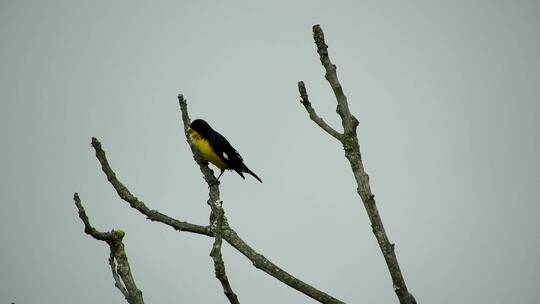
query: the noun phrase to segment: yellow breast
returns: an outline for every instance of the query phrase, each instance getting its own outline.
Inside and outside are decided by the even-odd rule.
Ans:
[[[224,170],[228,168],[227,164],[218,156],[210,145],[208,141],[200,136],[197,132],[192,129],[188,129],[188,133],[190,140],[197,149],[203,158],[204,159],[210,162],[219,168],[219,169]]]

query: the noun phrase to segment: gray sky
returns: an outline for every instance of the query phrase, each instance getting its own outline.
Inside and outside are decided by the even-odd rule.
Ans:
[[[539,1],[399,1],[384,4],[379,1],[215,2],[209,5],[194,1],[145,2],[95,1],[0,1],[0,134],[3,142],[0,151],[0,303],[123,303],[122,295],[114,288],[107,262],[109,248],[85,235],[71,198],[78,190],[93,224],[99,229],[123,228],[132,269],[147,303],[226,303],[209,255],[212,239],[174,231],[160,224],[149,222],[119,199],[103,175],[90,147],[90,136],[99,137],[119,178],[152,208],[187,221],[202,224],[208,223],[207,189],[182,134],[176,95],[182,92],[188,100],[192,118],[204,118],[231,141],[265,183],[228,173],[222,177],[222,197],[231,226],[253,247],[291,273],[342,300],[351,303],[397,303],[388,274],[340,146],[309,120],[298,100],[297,81],[305,80],[312,102],[330,124],[339,127],[334,101],[313,45],[310,26],[319,22],[325,32],[329,49],[353,111],[360,121],[359,134],[364,160],[383,220],[409,287],[420,303],[490,303],[535,303],[540,296],[539,184],[540,8]],[[314,302],[253,267],[250,262],[226,244],[224,255],[229,278],[242,303],[310,303]]]

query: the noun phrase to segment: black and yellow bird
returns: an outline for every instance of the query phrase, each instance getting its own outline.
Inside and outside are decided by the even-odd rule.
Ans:
[[[226,170],[235,170],[241,177],[245,179],[243,173],[247,173],[255,177],[258,181],[262,183],[261,179],[245,165],[241,156],[232,146],[224,136],[212,129],[208,123],[201,119],[195,119],[190,125],[188,132],[189,139],[199,152],[203,159],[209,161],[221,170],[218,180],[224,172]]]

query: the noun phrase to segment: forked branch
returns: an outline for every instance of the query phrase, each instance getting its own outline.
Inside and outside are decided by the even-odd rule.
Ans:
[[[221,284],[228,301],[233,304],[239,303],[238,298],[234,292],[227,277],[221,252],[222,240],[224,240],[250,260],[254,266],[293,288],[321,303],[344,303],[339,300],[298,279],[276,265],[245,243],[229,225],[220,198],[219,183],[207,163],[201,159],[196,150],[188,141],[194,157],[209,187],[209,198],[207,202],[211,209],[209,226],[204,226],[178,220],[155,210],[148,208],[145,203],[132,194],[118,179],[109,164],[101,144],[96,138],[92,138],[92,144],[103,171],[120,198],[151,220],[165,224],[179,231],[184,231],[215,238],[210,254],[214,263],[215,273]],[[317,24],[313,29],[314,38],[321,62],[326,71],[325,76],[333,91],[337,101],[337,112],[341,117],[343,132],[337,131],[326,123],[316,112],[312,106],[303,82],[297,83],[302,103],[311,118],[319,127],[342,143],[357,183],[357,191],[363,202],[371,222],[373,230],[385,259],[394,284],[394,288],[401,304],[411,304],[416,303],[413,296],[408,292],[395,256],[394,247],[389,241],[381,221],[369,183],[369,177],[365,172],[362,162],[356,131],[359,122],[350,112],[347,100],[337,76],[336,67],[330,60],[322,29]],[[122,241],[124,234],[120,229],[109,232],[101,232],[92,227],[77,194],[73,197],[79,212],[79,216],[85,225],[85,232],[96,239],[107,242],[111,249],[109,261],[116,287],[120,290],[129,303],[143,303],[142,293],[136,286],[131,273]],[[186,100],[180,94],[178,97],[186,139],[190,122]]]
[[[306,88],[304,82],[298,82],[298,87],[300,94],[301,99],[300,101],[305,108],[309,115],[311,120],[313,121],[320,127],[330,135],[335,138],[341,142],[343,139],[343,134],[340,133],[327,124],[320,116],[318,116],[315,110],[312,106],[309,100]]]
[[[219,184],[207,162],[202,161],[197,151],[191,144],[188,138],[187,131],[191,122],[187,108],[187,102],[181,94],[178,97],[184,128],[186,139],[192,150],[195,160],[198,164],[209,187],[209,198],[208,203],[212,209],[211,216],[211,222],[217,223],[210,226],[215,227],[219,227],[220,232],[214,231],[217,235],[221,235],[227,242],[251,261],[255,267],[265,272],[291,287],[322,303],[344,303],[339,300],[317,289],[293,276],[282,269],[257,252],[241,239],[235,231],[229,226],[222,207],[222,203],[219,199]]]
[[[329,57],[328,50],[324,37],[324,33],[319,25],[313,25],[313,35],[321,63],[326,71],[325,76],[333,91],[337,102],[337,112],[341,118],[343,130],[342,134],[334,130],[325,123],[323,119],[316,115],[307,97],[307,93],[303,82],[301,80],[298,84],[301,101],[312,120],[326,132],[336,138],[341,142],[345,152],[345,156],[349,162],[357,184],[357,191],[364,205],[371,223],[371,226],[385,260],[392,279],[395,292],[401,304],[411,304],[416,303],[415,298],[408,291],[397,260],[394,249],[394,244],[390,243],[385,230],[375,202],[375,197],[371,191],[368,174],[365,172],[363,164],[356,130],[359,124],[358,120],[351,114],[346,96],[340,83],[337,76],[336,67],[331,61]]]
[[[112,230],[109,232],[100,232],[92,226],[86,213],[78,194],[76,192],[73,197],[80,218],[84,224],[85,228],[85,233],[93,237],[94,239],[106,242],[110,248],[110,253],[109,262],[112,274],[115,281],[115,285],[124,296],[128,303],[133,304],[144,304],[142,293],[138,288],[133,278],[127,256],[125,252],[122,240],[125,234],[122,230]]]
[[[308,284],[288,273],[249,246],[229,225],[220,201],[219,184],[213,172],[206,162],[202,161],[197,152],[191,147],[195,160],[198,164],[209,187],[209,198],[207,202],[211,209],[210,226],[203,226],[177,220],[158,211],[149,209],[145,203],[133,195],[125,185],[119,181],[109,163],[101,144],[97,139],[93,137],[92,145],[95,150],[97,158],[107,178],[118,194],[120,198],[127,202],[131,207],[137,210],[151,220],[165,224],[179,231],[184,231],[217,238],[211,253],[215,265],[216,275],[224,288],[224,292],[228,299],[235,298],[225,273],[221,271],[220,266],[222,261],[220,249],[219,236],[252,262],[255,267],[263,271],[291,287],[321,303],[343,303],[343,302]],[[191,124],[187,108],[187,102],[180,94],[178,98],[182,116],[185,133]]]

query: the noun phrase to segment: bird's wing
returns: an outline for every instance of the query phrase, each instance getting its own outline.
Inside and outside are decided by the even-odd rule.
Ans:
[[[262,183],[262,180],[244,164],[243,159],[236,149],[228,142],[226,138],[217,132],[213,130],[214,134],[209,137],[210,144],[214,150],[215,153],[227,164],[228,168],[235,171],[243,178],[245,178],[243,172],[245,172],[253,176]]]
[[[214,133],[209,140],[212,147],[216,153],[230,168],[234,170],[241,167],[243,160],[241,156],[232,146],[227,140],[227,139],[218,132],[214,131]]]

